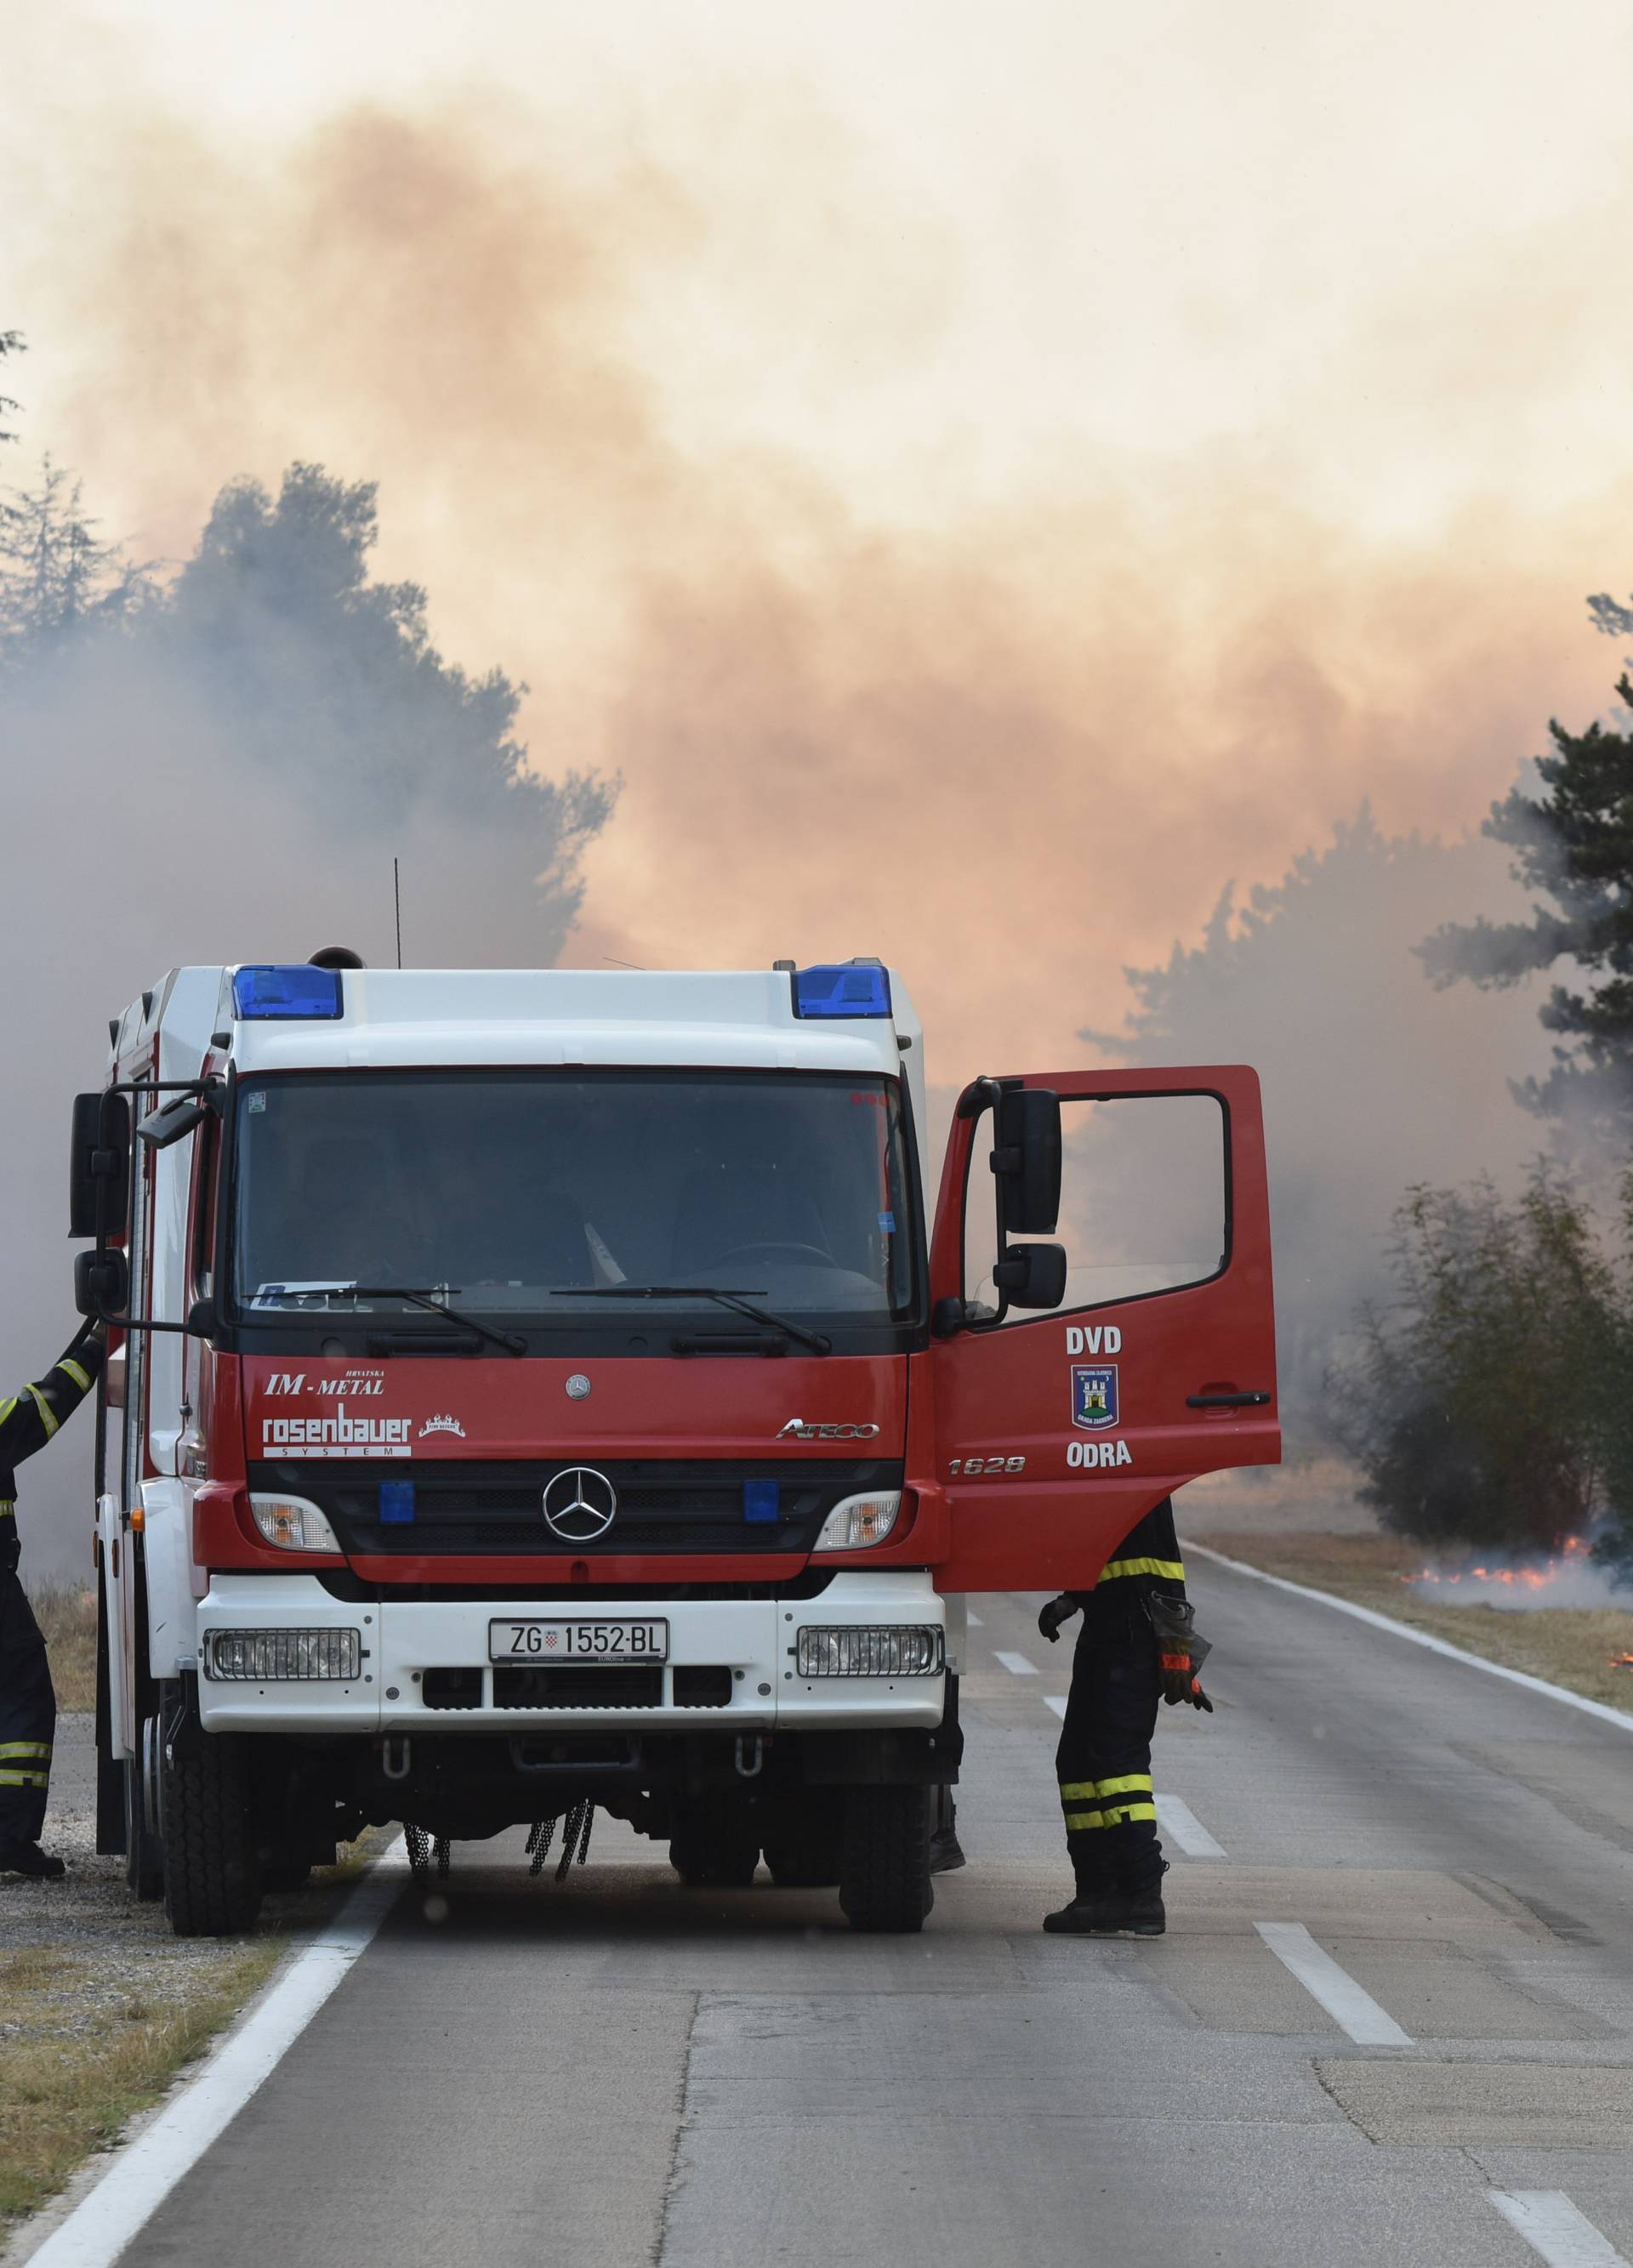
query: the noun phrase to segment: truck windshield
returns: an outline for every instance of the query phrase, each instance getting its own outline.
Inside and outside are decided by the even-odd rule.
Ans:
[[[785,1315],[883,1323],[910,1317],[915,1307],[913,1225],[898,1083],[882,1079],[809,1072],[505,1070],[291,1074],[240,1080],[233,1215],[234,1298],[245,1317],[366,1312],[413,1315],[413,1303],[368,1287],[410,1286],[454,1308],[526,1320],[536,1329],[655,1314],[648,1286],[665,1286],[667,1312],[684,1314],[686,1287],[700,1287],[695,1311],[720,1328],[732,1320],[703,1298],[702,1286],[730,1288]]]

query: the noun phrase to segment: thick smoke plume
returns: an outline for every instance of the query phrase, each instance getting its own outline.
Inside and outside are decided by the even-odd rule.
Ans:
[[[68,1110],[72,1094],[103,1083],[110,1019],[171,967],[193,962],[302,959],[323,943],[345,942],[381,966],[395,957],[393,856],[402,861],[405,956],[425,965],[544,965],[556,958],[577,902],[576,858],[608,813],[608,792],[571,774],[558,787],[524,770],[510,729],[516,696],[497,673],[473,681],[446,667],[428,641],[421,593],[367,581],[373,496],[298,467],[276,500],[241,484],[225,490],[189,561],[166,593],[153,588],[117,615],[74,623],[31,615],[23,601],[0,650],[0,948],[14,1086],[0,1133],[0,1187],[9,1191],[0,1369],[5,1391],[41,1373],[73,1330],[66,1231]],[[90,1425],[82,1418],[70,1440],[26,1470],[23,1530],[29,1569],[52,1572],[86,1564]]]

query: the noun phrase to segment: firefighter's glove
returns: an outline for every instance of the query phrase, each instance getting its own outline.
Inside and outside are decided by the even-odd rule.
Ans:
[[[1187,1601],[1167,1594],[1152,1593],[1147,1595],[1143,1603],[1156,1640],[1162,1697],[1167,1705],[1187,1705],[1211,1714],[1213,1705],[1201,1687],[1198,1672],[1212,1646],[1194,1631],[1194,1609]]]
[[[1062,1594],[1046,1603],[1037,1618],[1039,1633],[1052,1644],[1057,1642],[1061,1627],[1079,1611],[1078,1604],[1069,1594]]]

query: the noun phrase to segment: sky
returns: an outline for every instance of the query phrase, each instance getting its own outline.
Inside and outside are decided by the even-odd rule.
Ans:
[[[1366,798],[1387,830],[1465,831],[1541,743],[1546,718],[1604,710],[1617,653],[1587,628],[1583,594],[1633,584],[1633,310],[1622,283],[1633,220],[1624,91],[1633,74],[1633,19],[1622,6],[1376,4],[1360,11],[1189,0],[793,6],[350,0],[240,11],[185,0],[7,4],[0,100],[0,325],[26,332],[24,441],[79,470],[107,528],[158,560],[184,556],[218,485],[305,457],[381,483],[381,571],[425,582],[443,650],[524,679],[533,762],[623,775],[567,960],[707,967],[881,954],[904,968],[928,1026],[932,1077],[1072,1064],[1125,1003],[1121,971],[1196,937],[1223,883],[1268,882]],[[1422,983],[1408,955],[1380,982]]]

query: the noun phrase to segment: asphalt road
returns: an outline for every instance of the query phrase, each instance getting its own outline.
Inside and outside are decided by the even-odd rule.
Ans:
[[[853,1937],[829,1893],[684,1891],[654,1848],[599,1820],[588,1867],[564,1887],[528,1879],[519,1841],[457,1847],[446,1918],[429,1919],[414,1889],[259,2094],[163,2205],[125,2256],[137,2268],[188,2268],[225,2257],[530,2268],[547,2257],[586,2268],[754,2268],[887,2262],[894,2268],[1222,2264],[1242,2268],[1524,2268],[1540,2257],[1489,2193],[1562,2192],[1541,2210],[1560,2264],[1633,2259],[1633,1736],[1262,1585],[1193,1563],[1218,1713],[1166,1712],[1156,1760],[1158,1790],[1186,1806],[1186,1835],[1223,1855],[1189,1858],[1170,1842],[1170,1935],[1156,1945],[1046,1939],[1038,1922],[1068,1889],[1052,1760],[1069,1652],[1040,1640],[1023,1598],[974,1601],[960,1824],[971,1865],[938,1882],[936,1910],[919,1939]]]

